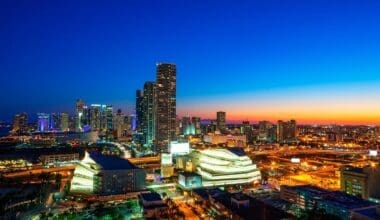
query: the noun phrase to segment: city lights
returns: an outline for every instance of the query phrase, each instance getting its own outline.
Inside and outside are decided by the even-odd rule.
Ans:
[[[22,1],[2,0],[0,4],[0,83],[0,219],[21,219],[44,220],[69,219],[250,220],[272,219],[317,220],[380,220],[380,27],[380,1],[283,1],[279,0],[221,1],[214,0],[192,1],[40,1]]]

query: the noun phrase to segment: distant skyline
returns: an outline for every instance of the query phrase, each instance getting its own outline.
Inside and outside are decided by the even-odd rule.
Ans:
[[[161,62],[177,63],[177,112],[179,116],[188,115],[214,119],[218,110],[226,111],[228,121],[288,120],[294,117],[299,123],[322,124],[353,124],[380,125],[380,1],[328,0],[309,1],[301,0],[283,1],[279,0],[227,1],[65,1],[22,1],[6,0],[0,2],[0,80],[2,89],[0,95],[0,120],[10,121],[15,113],[25,111],[31,114],[39,112],[74,112],[76,98],[82,98],[87,104],[96,103],[111,104],[128,112],[133,111],[135,100],[135,90],[142,88],[145,81],[153,81],[156,76],[156,63]]]

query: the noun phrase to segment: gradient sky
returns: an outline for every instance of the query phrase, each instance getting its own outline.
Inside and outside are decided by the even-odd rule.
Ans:
[[[143,86],[144,81],[155,79],[155,63],[162,61],[177,63],[177,100],[178,114],[214,118],[217,110],[225,110],[229,120],[273,120],[294,118],[304,123],[380,124],[380,1],[352,0],[304,0],[200,1],[144,1],[140,0],[132,1],[54,1],[2,0],[0,4],[0,119],[10,120],[14,113],[24,111],[34,114],[38,112],[73,112],[76,98],[82,98],[87,103],[109,103],[131,112],[134,107],[135,90]]]

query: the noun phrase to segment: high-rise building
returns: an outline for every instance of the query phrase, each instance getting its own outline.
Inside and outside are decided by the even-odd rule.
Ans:
[[[217,111],[217,119],[216,121],[217,125],[217,129],[222,133],[224,133],[226,129],[226,112],[219,111],[218,113]]]
[[[45,132],[49,131],[50,117],[50,115],[45,113],[38,113],[38,117],[37,130],[40,132]]]
[[[168,151],[168,145],[171,141],[176,139],[176,74],[176,64],[160,63],[157,66],[157,77],[155,97],[155,127],[156,125],[155,134],[155,140],[157,148],[157,151],[164,152]]]
[[[77,119],[76,115],[72,116],[69,116],[69,130],[72,131],[76,131]]]
[[[259,121],[259,126],[257,139],[261,141],[269,141],[270,134],[270,130],[273,126],[271,122],[267,121]]]
[[[297,130],[296,121],[294,120],[287,121],[285,122],[281,120],[278,121],[277,132],[277,141],[280,143],[292,143],[297,141]]]
[[[79,98],[76,102],[76,130],[77,132],[81,132],[83,128],[82,127],[82,119],[84,111],[84,102],[80,99]]]
[[[154,106],[154,102],[155,86],[154,82],[147,81],[144,85],[142,105],[142,123],[141,123],[143,135],[145,140],[145,144],[149,145],[149,146],[153,144],[154,137],[155,133],[155,121]]]
[[[89,129],[87,128],[90,127],[90,108],[86,105],[84,105],[83,108],[83,114],[81,120],[81,122],[83,130]]]
[[[245,134],[247,138],[247,142],[249,142],[249,143],[253,141],[253,137],[252,128],[249,121],[244,121],[242,122],[241,133]]]
[[[118,109],[116,115],[114,117],[113,124],[114,122],[113,128],[116,133],[116,137],[119,138],[123,135],[125,128],[126,130],[125,116],[122,112],[122,110],[120,109]]]
[[[103,110],[102,125],[103,123],[102,130],[105,131],[112,131],[113,127],[113,106],[111,105],[105,105],[102,110]]]
[[[66,113],[61,113],[60,116],[60,130],[63,131],[68,131],[69,129],[69,115]]]
[[[194,125],[193,125],[190,117],[188,116],[184,116],[182,119],[181,123],[182,125],[182,134],[186,136],[187,135],[194,135],[195,133],[195,129]]]
[[[272,143],[277,141],[277,127],[276,125],[272,125],[272,127],[268,130],[268,134],[267,141]]]
[[[24,113],[17,114],[14,116],[13,121],[13,127],[12,132],[17,132],[22,133],[27,132],[28,122],[28,117],[27,113],[23,112]]]
[[[102,105],[98,104],[91,104],[89,108],[89,124],[91,128],[91,130],[98,131],[102,130],[101,129],[102,107]]]
[[[136,131],[137,123],[136,115],[132,114],[128,114],[130,115],[125,116],[124,122],[126,125],[126,132],[130,134],[133,132],[131,131]]]
[[[136,110],[137,126],[137,130],[142,133],[143,127],[144,118],[143,120],[144,113],[143,100],[144,97],[143,90],[136,90]]]
[[[56,113],[51,113],[50,116],[50,125],[49,130],[60,130],[60,115]]]
[[[91,104],[89,107],[85,106],[82,109],[81,125],[82,131],[83,131],[85,127],[89,126],[93,131],[100,131],[104,132],[113,130],[113,106],[111,105],[97,104]]]
[[[194,132],[197,136],[198,135],[202,133],[201,128],[201,118],[199,117],[192,117],[192,123],[194,127]]]
[[[202,121],[201,127],[202,129],[202,133],[205,134],[211,133],[215,133],[216,129],[217,125],[216,127],[216,122],[215,120],[205,119],[203,120]]]

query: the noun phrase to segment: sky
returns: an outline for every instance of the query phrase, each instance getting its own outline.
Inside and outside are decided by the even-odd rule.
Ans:
[[[226,111],[228,121],[286,120],[294,118],[301,123],[322,124],[380,124],[380,2],[375,0],[290,0],[212,1],[202,0],[186,1],[182,0],[164,1],[125,0],[105,1],[90,0],[42,1],[2,0],[0,6],[0,120],[11,120],[15,113],[25,111],[34,116],[37,112],[74,112],[76,98],[81,98],[87,103],[100,103],[111,104],[128,112],[133,112],[135,100],[135,90],[141,88],[145,81],[155,80],[157,62],[177,63],[177,112],[179,116],[189,115],[215,119],[216,111]]]

